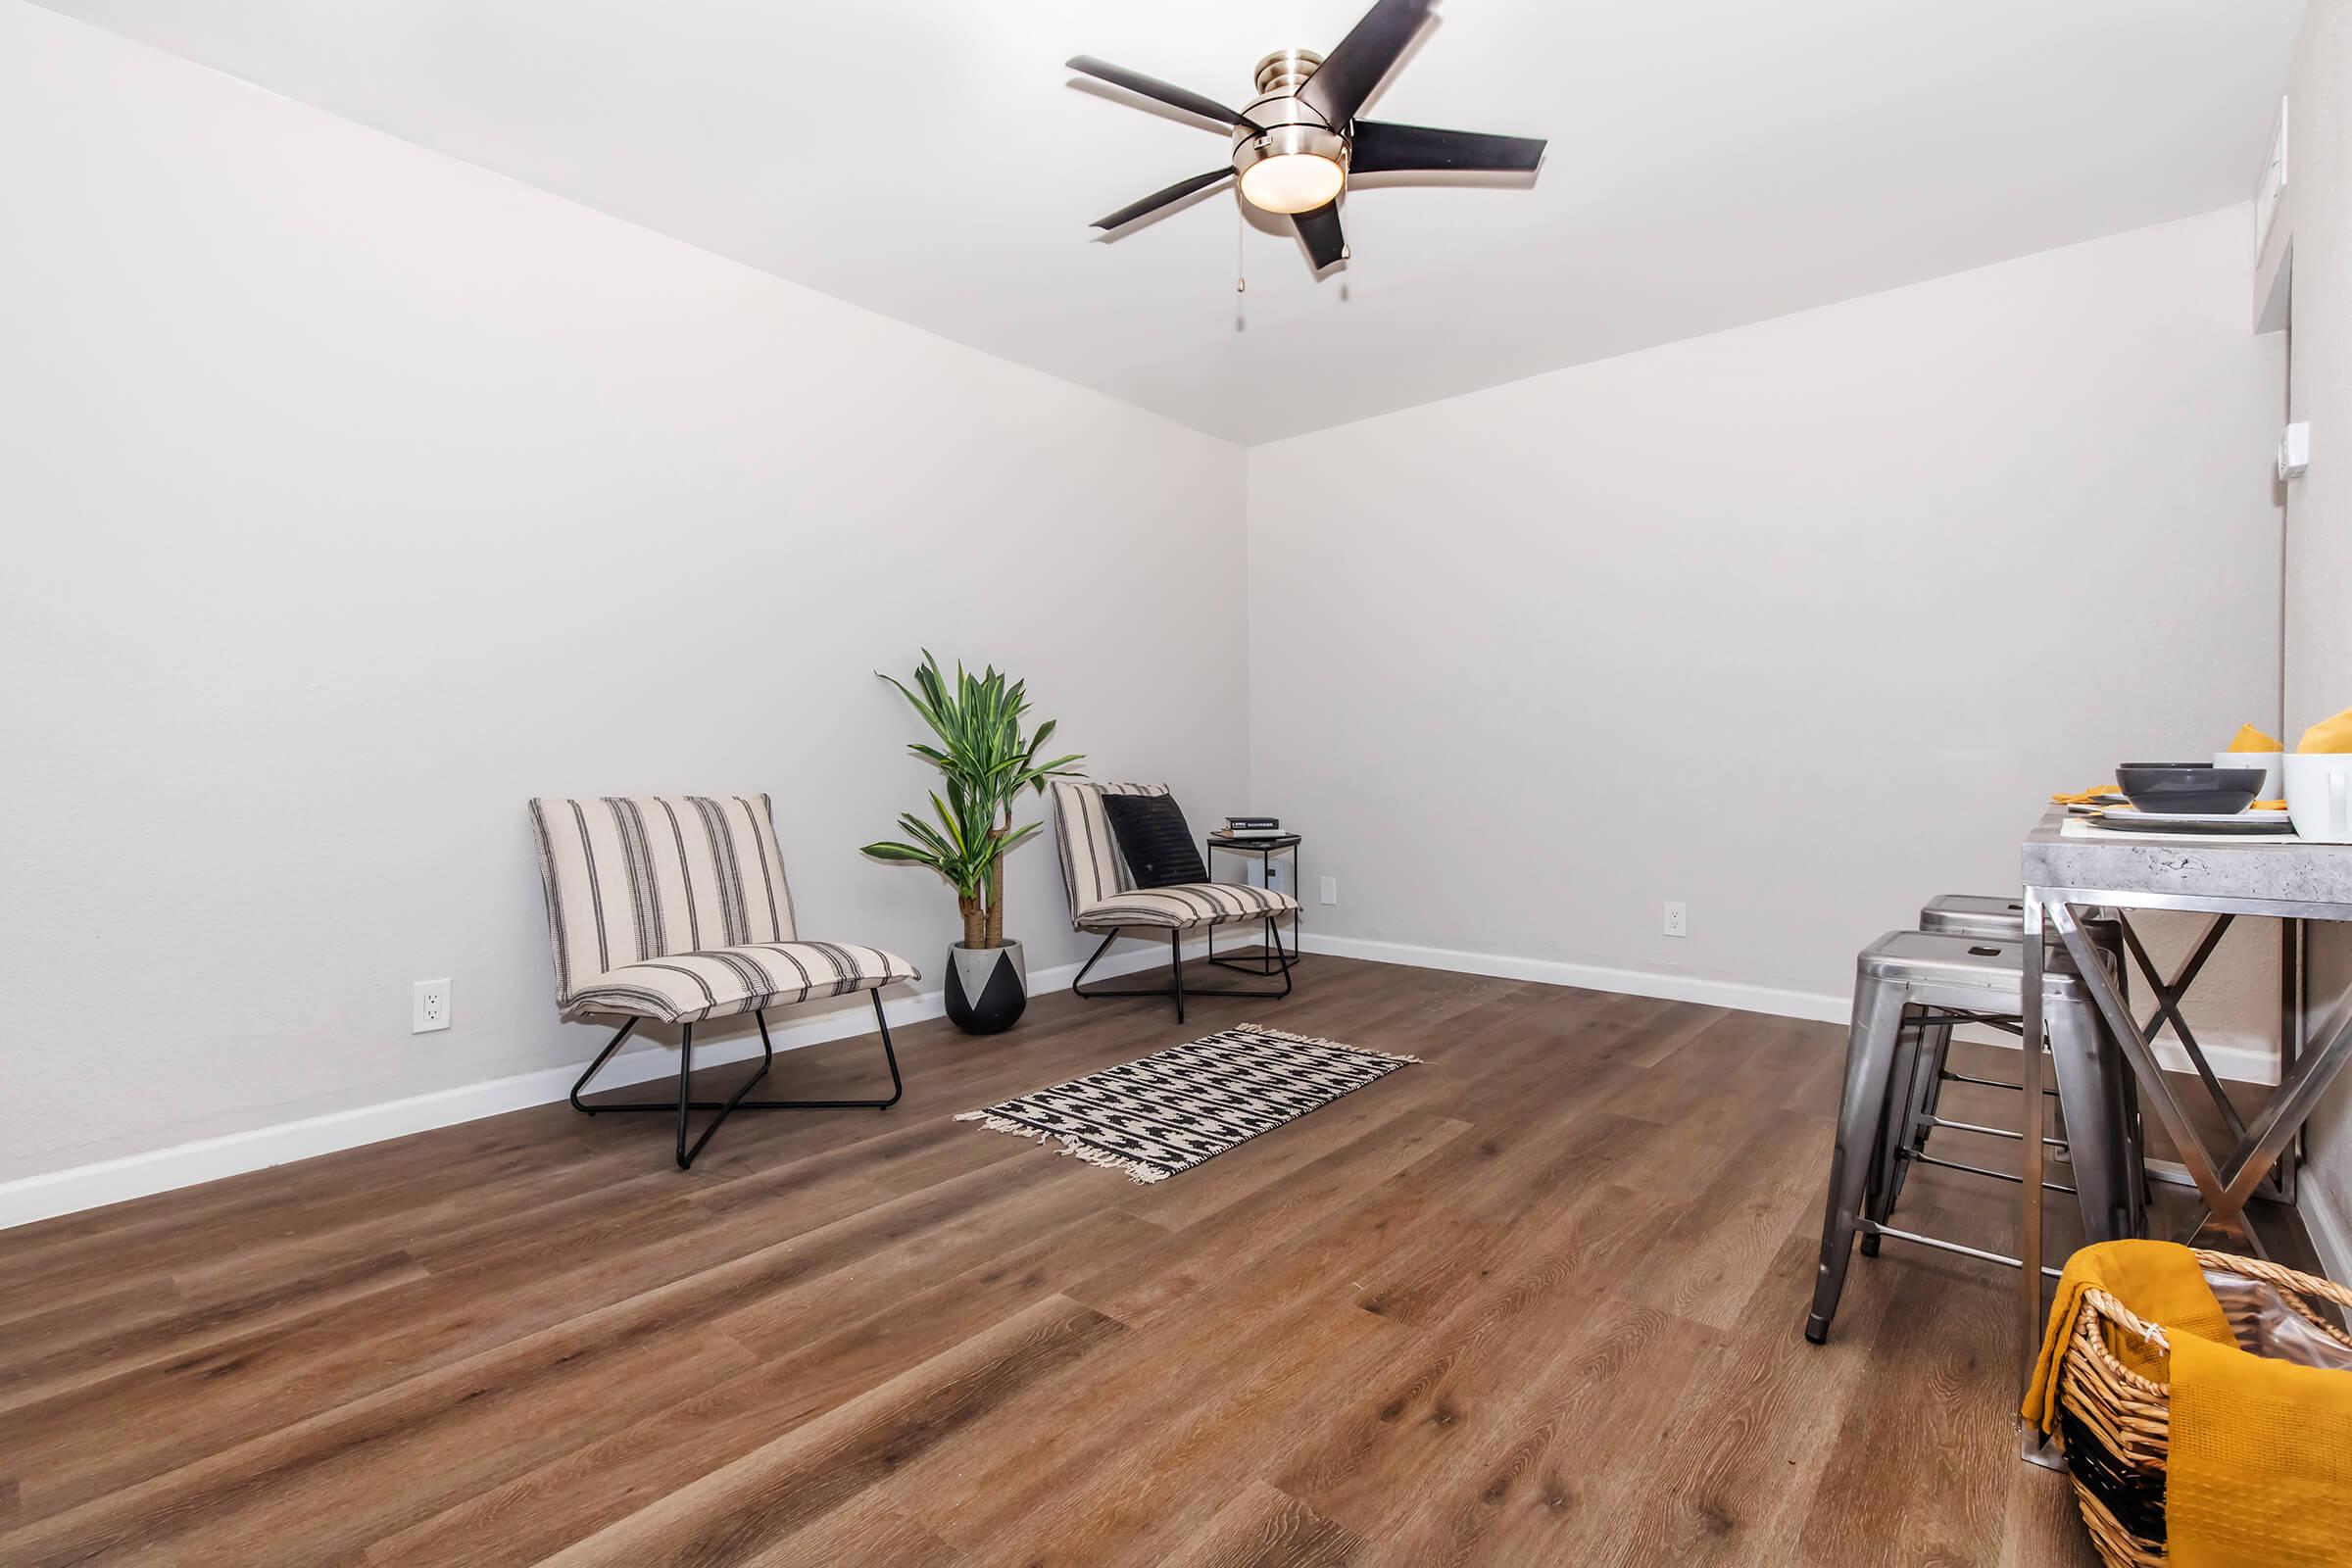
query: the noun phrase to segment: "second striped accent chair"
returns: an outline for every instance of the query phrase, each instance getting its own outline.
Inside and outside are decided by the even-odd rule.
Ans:
[[[726,1116],[736,1109],[888,1107],[900,1099],[902,1085],[879,997],[880,987],[920,978],[909,962],[875,947],[799,939],[767,795],[749,797],[543,798],[528,803],[547,905],[560,1008],[568,1013],[618,1016],[622,1026],[571,1089],[570,1102],[580,1111],[675,1111],[677,1165],[688,1168]],[[894,1089],[889,1099],[854,1101],[756,1101],[744,1098],[773,1064],[765,1008],[860,992],[870,993]],[[680,1064],[675,1102],[583,1102],[580,1092],[643,1020],[680,1026]],[[746,1012],[757,1019],[763,1051],[761,1066],[725,1101],[692,1101],[690,1087],[694,1024]],[[689,1110],[700,1108],[718,1112],[689,1145]]]
[[[1103,937],[1073,982],[1073,992],[1083,998],[1167,996],[1174,998],[1179,1022],[1183,1020],[1187,991],[1183,982],[1181,945],[1185,933],[1218,926],[1260,923],[1268,946],[1283,959],[1281,991],[1243,991],[1192,988],[1192,995],[1276,998],[1291,994],[1291,955],[1284,951],[1278,921],[1298,911],[1297,899],[1278,890],[1248,885],[1206,882],[1141,888],[1117,845],[1102,801],[1105,794],[1167,795],[1166,785],[1055,781],[1052,786],[1053,813],[1065,888],[1074,929]],[[1171,978],[1167,988],[1086,992],[1082,986],[1086,975],[1124,930],[1165,929],[1170,941]]]

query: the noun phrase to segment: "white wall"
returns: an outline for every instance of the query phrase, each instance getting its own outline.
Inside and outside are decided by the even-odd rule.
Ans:
[[[1838,1008],[1853,949],[1936,891],[2012,884],[2017,836],[2049,786],[2088,781],[2126,752],[2199,752],[2278,705],[2277,515],[2265,469],[2283,367],[2244,321],[2246,214],[2230,211],[1466,396],[1243,453],[1222,443],[18,3],[0,2],[0,696],[1,945],[19,1000],[0,1114],[0,1181],[579,1062],[602,1032],[556,1022],[522,799],[536,792],[770,790],[808,926],[899,947],[935,974],[954,909],[936,881],[854,854],[921,794],[910,717],[869,670],[906,668],[920,644],[1016,668],[1100,776],[1166,777],[1200,818],[1251,802],[1308,830],[1308,873],[1338,876],[1344,902],[1309,911],[1320,937],[1582,966],[1600,984],[1665,973],[1765,1004]],[[1039,968],[1079,956],[1045,847],[1015,860],[1011,922]],[[458,1028],[410,1036],[408,983],[453,974]],[[2033,613],[2054,613],[2082,668],[2062,681],[2025,638]],[[1666,898],[1690,904],[1687,942],[1657,932]],[[2258,1031],[2268,982],[2238,999]]]
[[[2314,425],[2314,465],[2287,488],[2285,738],[2291,747],[2303,727],[2352,704],[2352,615],[2347,615],[2346,585],[2352,582],[2352,169],[2347,169],[2347,144],[2352,132],[2352,8],[2343,0],[2313,0],[2291,70],[2289,182],[2273,248],[2291,243],[2291,417]],[[2310,1129],[2310,1179],[2298,1200],[2341,1279],[2352,1262],[2352,1084],[2343,1084],[2324,1102]],[[2352,932],[2327,926],[2314,928],[2309,994],[2314,1030],[2328,1027],[2352,1002]]]
[[[912,714],[870,671],[908,669],[919,646],[1013,668],[1100,776],[1166,777],[1197,815],[1239,809],[1246,787],[1243,473],[1237,448],[11,0],[0,7],[0,939],[11,1004],[0,1098],[0,1180],[585,1058],[603,1031],[558,1023],[523,800],[534,793],[770,791],[806,929],[898,948],[937,979],[954,905],[937,879],[854,853],[924,797]],[[1047,845],[1016,857],[1009,921],[1041,966],[1078,956]],[[456,1028],[411,1036],[409,982],[454,976]]]
[[[2277,706],[2278,528],[2269,460],[2281,385],[2280,343],[2247,329],[2249,214],[2241,208],[2122,235],[1250,450],[1253,800],[1310,834],[1309,877],[1336,875],[1342,902],[1308,913],[1325,940],[1464,950],[1632,975],[1664,974],[1797,994],[1839,1012],[1855,950],[1940,891],[2015,888],[2020,838],[2050,789],[2089,784],[2128,756],[2202,756]],[[1689,903],[1690,937],[1661,936],[1665,900]]]
[[[2288,88],[2291,105],[2290,182],[2279,224],[2291,246],[2292,418],[2314,424],[2314,462],[2309,471],[2287,487],[2286,714],[2291,746],[2302,727],[2352,705],[2352,614],[2346,613],[2346,584],[2352,581],[2352,5],[2343,0],[2316,0],[2307,13]]]

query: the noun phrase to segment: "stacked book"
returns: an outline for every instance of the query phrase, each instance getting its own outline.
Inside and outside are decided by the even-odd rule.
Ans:
[[[1227,816],[1225,836],[1232,838],[1268,838],[1282,836],[1282,830],[1278,818],[1270,816]]]

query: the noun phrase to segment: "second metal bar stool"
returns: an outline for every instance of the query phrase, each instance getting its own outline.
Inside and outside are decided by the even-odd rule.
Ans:
[[[1876,1178],[1885,1208],[1890,1210],[1913,1161],[1946,1166],[1953,1162],[1927,1155],[1930,1137],[1937,1127],[2014,1141],[2023,1138],[2015,1129],[1945,1121],[1939,1116],[1943,1086],[1954,1082],[2017,1093],[2018,1084],[1952,1070],[1948,1059],[1955,1022],[1972,1021],[2019,1035],[2023,1021],[2015,1015],[1981,1015],[1975,1018],[1922,1022],[1922,1049],[1916,1068],[1896,1082],[1909,1084],[1900,1135],[1887,1141]],[[1930,901],[1919,912],[1921,932],[1978,937],[2014,943],[2022,941],[2024,909],[2022,896],[1943,894]],[[2127,1163],[2135,1174],[2131,1186],[2132,1234],[2138,1234],[2146,1200],[2141,1147],[2136,1085],[2128,1072],[2119,1071],[2125,1105],[2124,1131],[2129,1141]],[[2124,936],[2119,922],[2103,918],[2085,921],[2085,930],[2108,961],[2109,972],[2121,986],[2126,969]],[[2063,949],[2052,939],[2045,948],[2047,965],[2061,970],[2073,968]],[[1962,1170],[2006,1181],[2019,1179],[2007,1173],[1961,1165]],[[2064,1138],[2044,1139],[2062,1160],[2067,1156]],[[1865,1254],[1877,1253],[1876,1237],[1864,1237]],[[2045,1181],[2045,1189],[2071,1193],[2073,1189]]]
[[[1939,934],[2022,938],[2024,910],[2023,899],[1984,895],[1940,894],[1920,910],[1919,930]]]
[[[2003,1081],[1950,1072],[1947,1058],[1955,1020],[1919,1023],[1925,1049],[1917,1068],[1896,1081],[1908,1086],[1899,1102],[1907,1107],[1901,1137],[1890,1141],[1885,1153],[1890,1163],[1902,1148],[1923,1155],[1936,1119],[1943,1084],[1956,1081],[1991,1088],[2016,1089]],[[2023,901],[1984,895],[1942,894],[1930,901],[1920,911],[1918,930],[1934,934],[2023,941]],[[2022,1022],[2013,1015],[1980,1016],[1973,1020],[2014,1034],[2021,1032]],[[1899,1192],[1905,1173],[1904,1165],[1895,1165],[1881,1178],[1892,1182],[1886,1204],[1891,1207],[1893,1192]],[[1877,1251],[1876,1237],[1866,1237],[1862,1246],[1868,1254]]]

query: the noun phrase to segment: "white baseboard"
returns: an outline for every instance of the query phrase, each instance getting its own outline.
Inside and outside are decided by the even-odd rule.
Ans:
[[[390,1139],[564,1100],[586,1062],[579,1062],[337,1111],[0,1183],[0,1230]],[[770,1029],[776,1050],[783,1052],[865,1033],[872,1028],[870,1008],[860,1004]],[[617,1054],[596,1081],[600,1091],[675,1075],[671,1052],[631,1048]],[[894,1028],[944,1015],[944,992],[931,990],[886,1000],[886,1014]],[[757,1037],[697,1049],[697,1067],[741,1061],[758,1054]],[[1106,979],[1157,965],[1161,952],[1155,947],[1105,957],[1096,973]],[[1034,971],[1029,978],[1032,996],[1058,990],[1070,984],[1081,964],[1067,963]],[[1205,950],[1188,945],[1188,958]]]
[[[1301,936],[1303,951],[1368,960],[1539,982],[1583,989],[1713,1005],[1773,1015],[1843,1023],[1850,1015],[1850,998],[1680,975],[1603,967],[1570,962],[1309,933]]]
[[[1718,1006],[1772,1015],[1842,1024],[1850,1017],[1850,996],[1807,992],[1697,977],[1309,933],[1300,938],[1304,952]],[[2275,1085],[2278,1071],[2274,1047],[2222,1036],[2199,1041],[2217,1076],[2230,1080]],[[2169,1070],[2191,1071],[2188,1056],[2168,1039],[2159,1043],[2159,1059]],[[2016,1037],[1987,1030],[1957,1036],[2014,1049]]]

